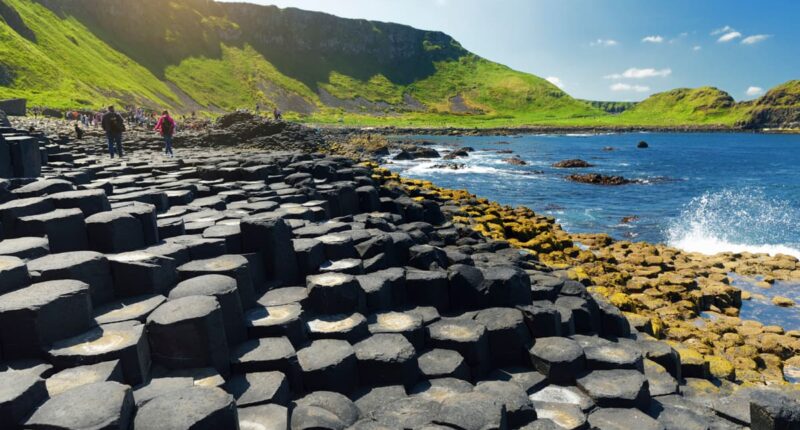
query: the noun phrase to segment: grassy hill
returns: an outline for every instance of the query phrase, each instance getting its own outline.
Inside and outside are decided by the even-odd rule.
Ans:
[[[61,108],[97,107],[110,102],[213,112],[241,108],[254,108],[258,102],[265,110],[277,106],[293,117],[320,122],[359,122],[390,123],[403,120],[427,123],[451,116],[458,122],[465,118],[500,119],[532,119],[565,118],[602,114],[599,110],[574,99],[542,78],[515,71],[471,54],[448,36],[395,24],[343,19],[325,14],[247,4],[216,3],[203,0],[115,2],[100,0],[0,0],[0,77],[0,98],[26,97],[30,104]]]
[[[211,114],[240,108],[253,109],[257,104],[266,110],[278,107],[291,119],[324,124],[490,127],[532,125],[604,126],[611,125],[748,125],[795,118],[797,80],[749,105],[737,104],[727,93],[711,88],[681,89],[659,94],[635,105],[609,102],[595,103],[577,100],[542,78],[510,69],[470,53],[452,38],[440,32],[420,30],[397,24],[345,19],[321,13],[241,3],[219,3],[209,0],[0,0],[0,98],[27,97],[30,105],[65,109],[96,108],[110,103],[170,108],[180,112],[198,111]]]

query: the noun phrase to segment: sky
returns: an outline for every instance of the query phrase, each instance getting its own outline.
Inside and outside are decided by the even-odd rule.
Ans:
[[[795,0],[406,0],[249,0],[250,2],[326,12],[343,17],[395,22],[427,30],[442,31],[455,38],[467,49],[483,57],[548,79],[575,97],[596,100],[632,101],[641,100],[654,93],[680,87],[715,86],[728,92],[737,100],[755,99],[771,87],[792,79],[800,79],[800,1]]]

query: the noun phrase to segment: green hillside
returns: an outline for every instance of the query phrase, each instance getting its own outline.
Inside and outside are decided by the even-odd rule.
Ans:
[[[456,123],[475,116],[487,120],[501,118],[532,119],[565,118],[601,114],[598,110],[574,99],[541,78],[515,71],[471,54],[443,33],[422,31],[394,24],[342,19],[319,13],[244,4],[215,3],[203,0],[114,2],[99,0],[0,0],[0,71],[0,98],[25,97],[31,105],[61,108],[97,107],[110,102],[213,112],[261,105],[266,109],[277,106],[294,118],[320,122],[361,122],[432,121],[451,116]],[[330,34],[336,35],[333,49]]]
[[[110,103],[170,108],[183,113],[194,111],[210,114],[259,105],[266,110],[278,107],[291,119],[322,124],[493,127],[526,125],[601,126],[630,125],[656,126],[711,125],[758,127],[762,124],[783,124],[798,120],[797,81],[788,82],[753,103],[737,103],[727,94],[714,88],[680,89],[657,94],[638,104],[578,101],[542,78],[510,69],[468,52],[455,40],[440,32],[420,30],[397,24],[339,18],[328,14],[242,3],[219,3],[209,0],[0,0],[0,98],[28,98],[29,105],[62,109],[96,108]]]

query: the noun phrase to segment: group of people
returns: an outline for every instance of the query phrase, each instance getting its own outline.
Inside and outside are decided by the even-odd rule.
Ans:
[[[115,111],[114,106],[109,106],[107,112],[101,117],[101,127],[105,131],[107,139],[109,155],[113,159],[116,153],[121,159],[124,155],[122,143],[122,133],[126,131],[125,120],[122,115]],[[164,110],[156,123],[154,130],[161,134],[164,141],[165,149],[165,154],[169,157],[174,157],[172,146],[173,137],[177,127],[175,120],[170,116],[168,111]]]
[[[121,158],[124,154],[122,143],[122,136],[126,129],[126,123],[141,126],[151,126],[155,123],[154,130],[163,137],[165,156],[174,157],[172,145],[174,135],[177,129],[177,123],[165,109],[159,117],[143,108],[128,108],[125,116],[115,110],[115,106],[109,106],[104,113],[86,114],[75,111],[65,113],[66,119],[75,121],[75,133],[78,140],[82,139],[85,132],[80,126],[81,123],[86,127],[99,125],[106,134],[108,145],[109,156],[113,159],[115,155]],[[273,116],[276,121],[282,121],[282,113],[276,106],[273,110]],[[196,115],[193,111],[191,115],[192,121],[188,124],[195,124]],[[257,103],[255,112],[259,113],[261,107]],[[185,116],[183,122],[187,122]]]

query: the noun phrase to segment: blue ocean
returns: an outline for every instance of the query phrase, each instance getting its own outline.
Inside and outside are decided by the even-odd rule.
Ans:
[[[619,134],[587,134],[496,136],[403,136],[402,140],[423,142],[443,153],[459,146],[469,146],[475,150],[467,157],[449,161],[430,159],[391,162],[385,166],[407,177],[429,180],[443,187],[465,189],[479,196],[510,205],[524,205],[541,214],[551,215],[569,232],[607,233],[617,239],[663,243],[685,250],[713,254],[724,251],[782,253],[800,258],[800,135],[732,133],[623,133]],[[621,176],[641,182],[622,186],[603,186],[570,182],[565,176],[574,173],[596,173]],[[551,164],[566,159],[583,159],[595,167],[577,169],[557,169]],[[523,166],[511,165],[503,160],[516,155],[528,164]],[[761,320],[775,318],[787,323],[785,315],[762,315]],[[444,163],[464,164],[457,170],[436,166]],[[640,140],[648,143],[648,149],[637,149]]]

